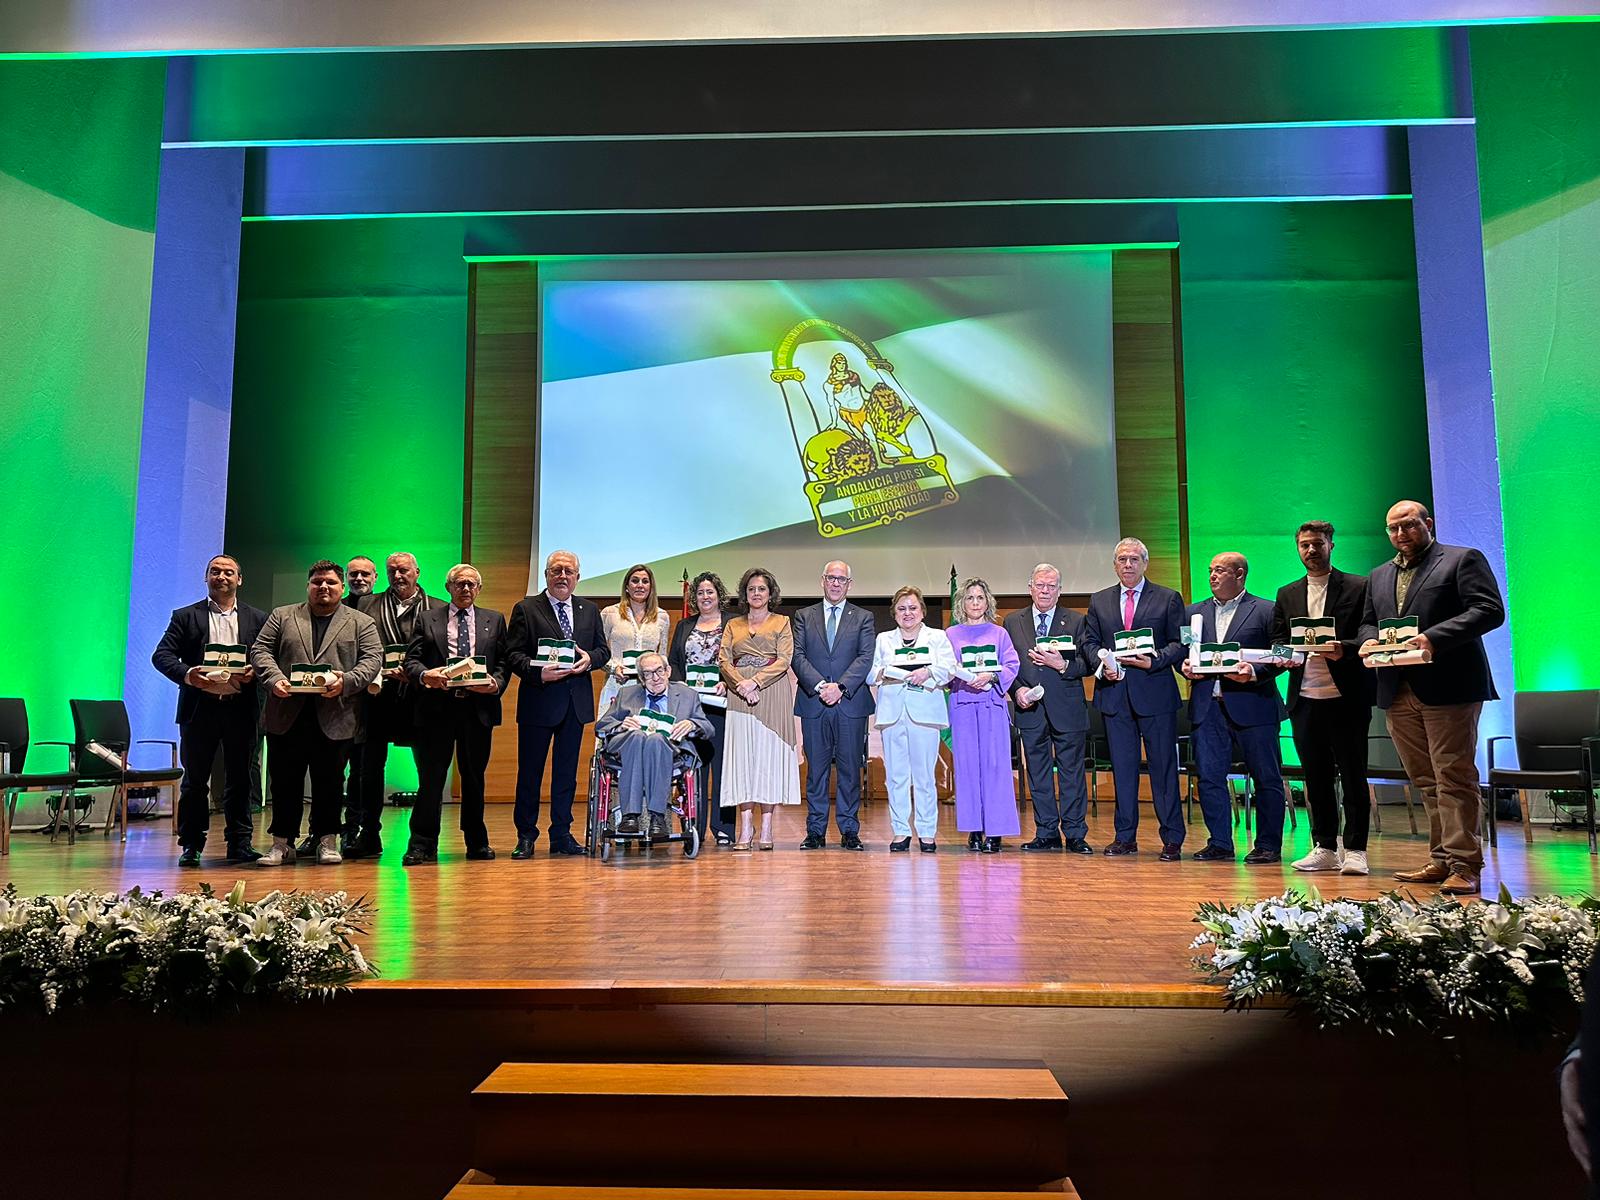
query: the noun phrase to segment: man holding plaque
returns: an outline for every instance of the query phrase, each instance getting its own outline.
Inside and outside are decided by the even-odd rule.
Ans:
[[[1059,851],[1064,847],[1070,853],[1094,854],[1087,840],[1087,794],[1084,765],[1088,720],[1082,681],[1091,668],[1083,653],[1083,616],[1059,604],[1060,571],[1051,564],[1042,563],[1034,568],[1028,585],[1033,604],[1006,617],[1003,623],[1019,657],[1019,668],[1010,690],[1015,706],[1015,722],[1024,751],[1035,824],[1034,839],[1021,845],[1024,851]]]
[[[637,660],[638,684],[624,685],[612,707],[596,723],[596,736],[604,740],[605,757],[618,765],[619,832],[633,834],[640,832],[641,817],[648,812],[648,837],[661,839],[670,835],[667,814],[674,765],[692,765],[700,761],[692,739],[708,740],[714,732],[697,693],[686,684],[668,680],[670,671],[664,655],[648,650]]]
[[[273,845],[259,865],[279,866],[294,862],[307,773],[311,775],[312,799],[310,831],[319,865],[342,862],[338,839],[343,773],[359,723],[357,702],[382,669],[383,657],[377,627],[369,616],[342,604],[343,574],[337,563],[321,559],[309,568],[306,603],[274,608],[250,650],[250,660],[267,695],[261,723],[267,738]]]
[[[1411,783],[1421,792],[1430,823],[1430,862],[1417,869],[1395,873],[1402,882],[1435,884],[1450,894],[1478,894],[1483,860],[1480,833],[1480,781],[1476,763],[1477,727],[1484,701],[1498,699],[1481,637],[1505,622],[1505,604],[1485,556],[1475,549],[1436,542],[1433,519],[1424,505],[1408,500],[1393,505],[1386,516],[1386,530],[1397,555],[1372,570],[1361,631],[1360,656],[1377,670],[1377,704],[1386,711],[1386,724]],[[1380,624],[1402,618],[1413,620],[1418,631],[1399,646],[1413,665],[1376,665]]]
[[[1104,717],[1113,769],[1116,802],[1115,839],[1104,851],[1109,857],[1138,854],[1137,837],[1141,740],[1150,775],[1153,803],[1162,841],[1160,861],[1179,862],[1185,829],[1178,793],[1176,750],[1176,714],[1182,702],[1172,670],[1184,655],[1181,634],[1185,606],[1178,592],[1146,580],[1149,552],[1140,540],[1126,537],[1115,546],[1113,562],[1120,583],[1093,594],[1084,624],[1083,651],[1089,663],[1097,663],[1093,703]],[[1118,632],[1132,648],[1118,651]]]
[[[546,590],[516,603],[509,622],[506,647],[508,668],[521,682],[517,711],[519,758],[514,817],[518,837],[512,859],[531,858],[539,832],[540,790],[546,763],[554,746],[550,788],[549,853],[580,856],[585,850],[571,835],[572,809],[583,729],[595,719],[594,692],[589,672],[598,664],[602,667],[611,659],[597,606],[573,594],[580,575],[579,558],[568,550],[550,552],[544,567]]]
[[[1198,617],[1200,645],[1236,646],[1241,657],[1227,673],[1209,673],[1203,655],[1193,650],[1182,662],[1181,671],[1192,683],[1190,699],[1191,740],[1202,811],[1208,834],[1207,845],[1191,856],[1198,861],[1234,861],[1228,776],[1232,768],[1234,744],[1238,745],[1254,788],[1256,808],[1256,846],[1245,855],[1245,864],[1260,865],[1280,862],[1285,808],[1279,729],[1284,713],[1274,681],[1281,667],[1249,661],[1247,651],[1271,651],[1274,607],[1267,601],[1244,590],[1249,566],[1243,553],[1225,552],[1213,557],[1208,571],[1212,597],[1186,610],[1193,631]],[[1230,651],[1217,652],[1231,659]]]
[[[1313,845],[1309,853],[1292,864],[1296,870],[1312,872],[1335,871],[1354,876],[1369,874],[1366,855],[1370,813],[1368,785],[1368,740],[1374,684],[1373,673],[1363,670],[1358,654],[1359,632],[1367,597],[1367,579],[1331,568],[1335,528],[1327,521],[1313,520],[1300,525],[1295,541],[1307,575],[1279,589],[1274,609],[1273,642],[1306,648],[1304,663],[1288,669],[1288,707],[1295,745],[1301,763],[1311,815]],[[1337,777],[1344,800],[1343,853],[1339,853],[1339,800],[1334,788]]]
[[[376,622],[385,657],[380,690],[364,700],[364,741],[353,747],[345,817],[346,842],[341,851],[348,858],[377,857],[382,853],[381,826],[388,747],[417,745],[417,688],[405,671],[404,659],[421,616],[444,606],[438,598],[427,595],[419,585],[418,559],[409,552],[395,552],[386,559],[387,590],[359,597],[356,607]]]
[[[853,577],[848,563],[833,560],[824,566],[822,578],[823,601],[797,612],[793,622],[794,648],[792,667],[798,681],[794,712],[800,719],[806,763],[806,836],[799,848],[809,850],[825,848],[830,775],[834,784],[835,818],[845,850],[864,850],[859,834],[860,782],[865,756],[867,720],[874,710],[874,700],[867,683],[875,649],[875,622],[870,612],[846,601]]]
[[[236,560],[225,554],[210,559],[206,569],[207,599],[175,610],[152,656],[153,666],[179,686],[176,720],[180,730],[179,751],[184,773],[179,792],[177,819],[181,867],[198,867],[207,838],[210,815],[209,793],[212,770],[220,746],[224,769],[223,803],[228,863],[253,862],[261,856],[251,845],[250,764],[257,736],[258,710],[254,671],[248,664],[248,651],[266,620],[265,613],[236,599],[243,575]]]
[[[421,689],[413,710],[420,786],[410,817],[410,839],[402,865],[413,866],[436,862],[443,792],[453,756],[461,786],[459,821],[468,860],[493,860],[484,818],[485,769],[491,753],[493,729],[501,723],[501,696],[508,682],[504,660],[506,623],[501,613],[476,607],[475,600],[482,587],[481,574],[465,562],[452,567],[445,578],[452,603],[420,614],[406,653],[404,669],[412,686]]]

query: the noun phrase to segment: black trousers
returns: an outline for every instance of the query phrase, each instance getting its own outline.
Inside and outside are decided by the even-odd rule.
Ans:
[[[229,847],[249,845],[253,830],[251,807],[251,760],[257,736],[256,705],[249,697],[227,699],[203,700],[194,717],[180,728],[179,754],[184,773],[180,786],[178,804],[178,833],[180,846],[198,851],[205,847],[209,827],[212,768],[220,752],[224,764],[222,792],[226,842]]]
[[[1087,837],[1087,790],[1084,765],[1087,730],[1061,732],[1054,729],[1046,718],[1036,726],[1018,728],[1027,770],[1037,836],[1051,841],[1063,835],[1071,840]]]
[[[700,754],[700,786],[696,824],[702,841],[708,832],[733,834],[732,823],[720,806],[723,751],[726,723],[726,711],[706,706],[704,710],[713,727],[712,739],[696,743]]]
[[[518,774],[515,794],[514,821],[519,839],[535,840],[538,836],[541,807],[540,791],[547,759],[551,758],[550,807],[548,828],[551,844],[563,843],[571,836],[572,812],[578,763],[585,722],[580,721],[570,707],[561,723],[554,726],[531,724],[518,724]]]
[[[468,697],[451,697],[421,732],[415,748],[419,773],[419,790],[410,814],[410,838],[412,845],[425,845],[436,851],[440,832],[443,791],[453,756],[460,782],[459,826],[467,849],[487,848],[489,841],[484,819],[485,771],[491,753],[493,729],[481,723],[475,706]]]
[[[1301,698],[1291,716],[1293,739],[1302,764],[1315,846],[1335,850],[1339,833],[1339,801],[1334,790],[1337,778],[1344,800],[1344,847],[1349,850],[1366,851],[1370,820],[1370,797],[1367,778],[1369,734],[1371,711],[1367,705],[1340,699],[1321,700]]]
[[[411,704],[396,704],[386,695],[368,698],[365,713],[365,740],[352,748],[350,768],[346,786],[344,830],[353,837],[358,831],[375,837],[380,832],[385,798],[385,774],[390,745],[408,745],[418,736],[413,724],[414,710]],[[420,775],[420,751],[416,756]]]
[[[312,837],[339,834],[344,769],[351,749],[351,739],[329,739],[320,727],[314,702],[308,701],[287,733],[267,735],[269,785],[273,818],[268,831],[275,838],[296,839],[299,835],[306,778],[310,773],[312,796],[310,831]]]
[[[867,718],[847,716],[839,712],[838,706],[826,707],[820,717],[802,718],[802,736],[806,759],[805,793],[807,810],[806,827],[808,835],[824,836],[827,825],[830,775],[834,776],[835,819],[841,836],[858,835],[862,772],[866,750]]]

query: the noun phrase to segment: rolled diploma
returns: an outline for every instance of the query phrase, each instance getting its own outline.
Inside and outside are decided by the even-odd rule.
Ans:
[[[1191,668],[1196,669],[1200,667],[1201,644],[1203,625],[1203,617],[1197,613],[1190,618],[1191,641],[1188,650],[1188,661]]]

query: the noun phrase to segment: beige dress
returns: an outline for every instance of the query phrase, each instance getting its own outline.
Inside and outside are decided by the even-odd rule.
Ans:
[[[723,763],[722,800],[725,808],[748,803],[798,805],[801,801],[798,758],[795,742],[795,683],[789,667],[793,656],[793,636],[789,618],[771,613],[754,632],[745,616],[733,617],[725,626],[718,661],[729,689]],[[761,688],[756,705],[751,706],[733,691],[735,684],[753,678]]]
[[[599,698],[599,713],[605,713],[623,685],[636,680],[622,678],[623,650],[653,651],[665,655],[669,645],[668,636],[670,616],[666,609],[658,607],[655,621],[635,622],[630,607],[614,603],[601,610],[602,629],[609,645],[612,657],[606,666],[607,677]]]

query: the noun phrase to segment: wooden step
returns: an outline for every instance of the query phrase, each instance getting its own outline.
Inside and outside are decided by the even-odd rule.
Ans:
[[[1049,1071],[1041,1067],[682,1064],[575,1064],[505,1063],[472,1093],[477,1139],[473,1166],[503,1184],[583,1185],[637,1190],[642,1187],[847,1188],[1034,1191],[1066,1178],[1066,1097]]]
[[[815,1200],[1042,1200],[1046,1197],[1077,1200],[1080,1194],[1065,1179],[1058,1188],[1047,1191],[973,1191],[806,1189],[729,1188],[725,1189],[694,1187],[662,1188],[525,1185],[502,1185],[479,1180],[461,1182],[447,1195],[446,1200]]]

